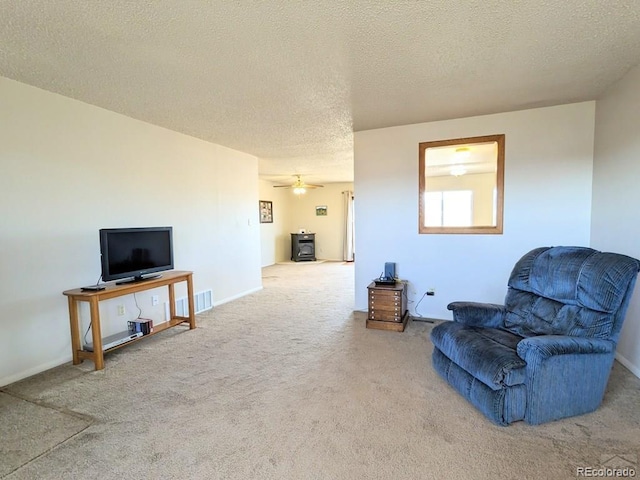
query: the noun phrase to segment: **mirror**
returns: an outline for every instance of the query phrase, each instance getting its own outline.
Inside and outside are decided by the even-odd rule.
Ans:
[[[501,234],[503,230],[504,150],[505,134],[419,143],[419,233],[450,234]]]

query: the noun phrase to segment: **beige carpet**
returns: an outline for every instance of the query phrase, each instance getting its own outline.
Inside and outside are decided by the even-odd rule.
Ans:
[[[318,264],[327,262],[329,260],[320,259],[316,259],[318,260],[310,261],[301,261],[295,262],[297,261],[288,260],[280,262],[277,262],[277,265],[301,265]]]
[[[79,366],[66,365],[0,389],[0,477],[11,479],[430,479],[576,479],[576,467],[597,467],[615,455],[636,463],[640,447],[640,381],[617,363],[604,404],[596,413],[535,427],[520,423],[504,428],[492,425],[432,372],[428,323],[410,322],[405,333],[365,330],[365,314],[353,313],[353,265],[328,262],[300,265],[277,265],[263,269],[265,289],[199,316],[197,330],[175,328],[107,355],[105,371],[94,372],[90,360]]]

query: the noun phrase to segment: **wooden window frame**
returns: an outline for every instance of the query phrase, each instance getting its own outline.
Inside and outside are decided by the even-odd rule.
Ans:
[[[505,134],[493,135],[424,142],[419,143],[419,219],[419,234],[503,234],[504,188],[505,139]],[[428,148],[459,145],[464,146],[469,144],[497,142],[496,187],[496,225],[490,225],[459,227],[428,227],[424,225],[425,206],[424,195],[426,188],[426,168],[425,155]]]

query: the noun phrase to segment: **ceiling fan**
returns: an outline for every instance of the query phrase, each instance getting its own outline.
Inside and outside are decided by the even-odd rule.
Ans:
[[[299,195],[303,193],[308,189],[320,188],[324,187],[323,185],[311,184],[306,183],[301,179],[301,175],[296,175],[296,180],[293,184],[285,185],[274,185],[274,188],[292,188],[294,194]]]

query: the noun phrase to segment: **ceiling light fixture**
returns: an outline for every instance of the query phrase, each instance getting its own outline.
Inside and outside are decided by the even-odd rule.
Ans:
[[[468,158],[470,157],[471,153],[469,148],[467,147],[462,147],[455,149],[455,154],[454,152],[455,157],[458,162],[463,161]]]
[[[454,176],[460,176],[464,175],[467,171],[465,167],[461,165],[453,165],[450,170],[450,174]]]
[[[286,185],[274,185],[274,188],[291,188],[294,194],[298,196],[305,193],[307,189],[323,188],[323,185],[308,184],[302,181],[301,175],[295,175],[296,179],[294,183]]]

